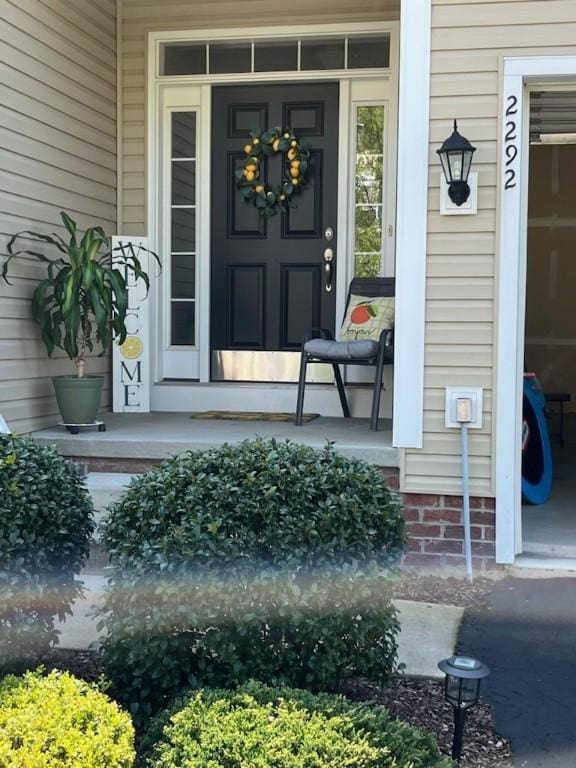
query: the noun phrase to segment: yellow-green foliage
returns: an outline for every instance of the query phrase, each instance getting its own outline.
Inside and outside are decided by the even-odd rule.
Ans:
[[[350,702],[340,696],[324,694],[316,695],[303,690],[270,687],[256,682],[250,682],[235,691],[210,689],[192,692],[185,698],[174,702],[172,707],[151,723],[141,743],[143,763],[147,768],[452,768],[452,761],[442,756],[432,736],[391,718],[387,710],[382,707]]]
[[[28,673],[21,677],[7,676],[0,683],[0,768],[132,768],[135,760],[133,727],[129,716],[103,694],[85,682],[76,679],[67,673],[53,672],[45,677],[38,671]]]

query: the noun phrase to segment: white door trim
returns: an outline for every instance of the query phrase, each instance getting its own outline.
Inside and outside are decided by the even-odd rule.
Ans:
[[[407,448],[421,448],[423,436],[424,357],[428,188],[431,17],[431,0],[403,0],[401,6],[399,85],[396,262],[396,295],[393,446]]]
[[[521,549],[521,429],[526,280],[526,252],[528,189],[529,131],[529,85],[537,83],[543,87],[561,84],[563,80],[573,83],[576,79],[576,56],[543,56],[539,57],[506,57],[503,61],[503,89],[501,102],[499,239],[498,260],[498,322],[496,388],[496,443],[495,456],[496,478],[496,562],[512,563]]]
[[[339,149],[340,170],[338,185],[339,200],[337,238],[337,252],[341,254],[337,280],[337,318],[342,316],[347,286],[350,278],[353,258],[348,247],[350,237],[349,210],[354,201],[349,188],[350,182],[348,157],[351,143],[351,119],[354,101],[354,83],[373,83],[379,87],[388,85],[375,101],[386,104],[389,111],[387,116],[388,144],[385,230],[392,226],[390,240],[394,239],[395,196],[389,185],[395,185],[396,158],[394,133],[396,129],[399,23],[387,21],[351,24],[323,24],[258,28],[248,39],[294,36],[302,37],[309,36],[390,33],[390,66],[388,70],[356,70],[283,72],[169,77],[159,75],[160,50],[162,42],[246,39],[246,29],[184,30],[169,32],[149,32],[148,37],[147,169],[147,228],[152,248],[159,246],[162,228],[157,209],[157,191],[161,188],[162,172],[158,138],[163,117],[159,114],[165,91],[177,92],[188,87],[200,90],[203,95],[193,103],[199,114],[199,144],[202,149],[198,170],[202,181],[198,202],[198,254],[210,254],[210,118],[211,86],[217,84],[225,84],[286,81],[336,80],[340,82]],[[209,344],[210,308],[209,304],[210,268],[209,258],[198,258],[198,308],[199,382],[208,384],[210,377],[210,353]],[[153,378],[156,383],[162,380],[164,345],[158,338],[154,345]],[[152,301],[155,328],[164,328],[162,300],[155,290],[156,295]],[[387,275],[392,272],[394,248],[387,243],[384,267]],[[398,419],[403,417],[402,410],[395,410]]]

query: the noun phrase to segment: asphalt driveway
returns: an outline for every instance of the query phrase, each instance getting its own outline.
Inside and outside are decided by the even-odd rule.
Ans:
[[[467,609],[459,635],[459,652],[479,657],[492,668],[492,675],[484,684],[483,699],[492,705],[497,731],[512,742],[515,765],[519,768],[576,768],[576,578],[515,579],[507,578],[495,584],[492,607]]]

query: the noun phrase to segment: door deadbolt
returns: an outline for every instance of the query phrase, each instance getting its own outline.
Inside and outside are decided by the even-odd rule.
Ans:
[[[334,231],[331,227],[327,227],[324,234],[325,239],[329,242],[334,238]]]

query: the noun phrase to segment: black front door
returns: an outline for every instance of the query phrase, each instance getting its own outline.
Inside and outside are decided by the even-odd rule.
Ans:
[[[215,87],[213,91],[212,131],[212,244],[211,271],[211,341],[214,378],[272,379],[270,360],[279,360],[282,368],[292,357],[296,362],[305,329],[322,326],[334,330],[335,311],[337,183],[339,83],[313,83]],[[245,161],[244,147],[253,127],[263,131],[277,126],[290,129],[309,146],[311,153],[306,186],[292,198],[297,207],[268,218],[263,217],[253,205],[243,200],[236,186],[235,172]],[[283,158],[280,152],[263,163],[261,176],[264,183],[275,186],[281,181]],[[256,364],[222,367],[221,362],[235,358],[246,362],[247,358],[267,358],[265,366]],[[335,253],[327,271],[324,254],[328,247]],[[260,377],[257,370],[268,371]]]

